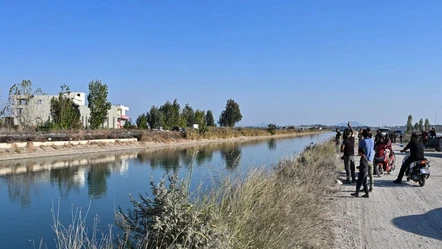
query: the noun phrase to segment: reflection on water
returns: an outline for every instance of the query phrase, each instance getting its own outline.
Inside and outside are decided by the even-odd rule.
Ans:
[[[9,198],[14,201],[20,201],[22,207],[29,207],[31,203],[31,189],[34,195],[38,195],[40,183],[48,182],[52,185],[58,188],[60,197],[64,199],[68,198],[71,191],[79,192],[80,188],[87,184],[88,192],[88,196],[95,199],[99,199],[106,192],[107,186],[106,180],[112,171],[123,174],[127,171],[129,163],[128,159],[136,157],[136,153],[132,152],[113,155],[104,154],[100,155],[94,155],[90,158],[84,159],[75,159],[71,157],[60,157],[47,162],[43,159],[18,161],[11,165],[4,163],[0,164],[0,178],[6,182]]]
[[[232,149],[223,148],[221,151],[221,154],[225,161],[225,162],[227,169],[232,170],[236,168],[239,164],[241,157],[241,150],[237,147],[236,147]]]
[[[276,150],[276,140],[273,138],[272,138],[268,140],[268,146],[269,150]]]

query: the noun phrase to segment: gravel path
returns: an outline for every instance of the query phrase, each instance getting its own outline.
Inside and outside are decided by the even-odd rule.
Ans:
[[[413,181],[405,182],[399,185],[391,182],[397,177],[404,154],[399,152],[401,148],[397,146],[393,147],[397,157],[396,169],[391,174],[380,177],[375,176],[374,189],[369,198],[356,198],[349,195],[355,191],[355,184],[349,185],[341,185],[340,190],[331,197],[335,216],[333,216],[335,237],[334,247],[339,249],[348,248],[372,248],[376,249],[385,248],[442,248],[442,152],[425,151],[425,157],[431,161],[431,175],[423,188]],[[357,159],[356,165],[360,164],[358,156]]]

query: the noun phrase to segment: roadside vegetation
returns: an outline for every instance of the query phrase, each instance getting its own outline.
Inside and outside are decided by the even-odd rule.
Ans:
[[[330,215],[327,206],[327,195],[336,190],[334,182],[339,164],[336,157],[335,147],[333,143],[328,142],[321,144],[309,146],[299,156],[282,159],[270,168],[253,169],[240,176],[231,176],[212,181],[211,189],[192,191],[188,190],[190,179],[179,179],[176,174],[165,175],[158,183],[151,179],[151,194],[142,193],[138,196],[129,196],[134,207],[127,210],[119,209],[116,215],[116,226],[120,229],[116,234],[111,231],[98,237],[96,231],[90,230],[81,215],[74,216],[75,223],[65,226],[59,222],[58,217],[54,215],[54,223],[55,239],[58,249],[89,248],[329,248],[333,246],[330,241],[331,232],[329,225]]]
[[[327,130],[311,129],[304,130],[286,129],[279,129],[270,131],[265,128],[233,128],[211,127],[203,133],[196,129],[187,129],[184,131],[160,131],[133,129],[113,129],[91,130],[74,130],[38,131],[32,130],[19,132],[7,130],[0,130],[0,143],[28,142],[63,141],[93,140],[96,139],[116,139],[135,138],[141,142],[154,142],[171,143],[179,141],[209,139],[223,139],[243,137],[278,135],[295,134],[302,134],[316,132],[323,132]]]

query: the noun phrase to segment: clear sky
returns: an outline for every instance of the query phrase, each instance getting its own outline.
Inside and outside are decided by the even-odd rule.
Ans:
[[[239,125],[257,125],[262,123],[291,124],[295,125],[316,123],[335,124],[349,120],[355,120],[368,125],[404,125],[409,114],[413,115],[415,123],[420,118],[429,118],[432,124],[442,117],[442,1],[356,1],[352,0],[304,1],[217,1],[213,0],[157,1],[82,1],[0,1],[0,94],[4,99],[10,86],[24,79],[32,80],[33,84],[49,94],[57,94],[62,84],[68,84],[72,91],[88,92],[88,81],[98,79],[109,86],[109,100],[114,104],[123,104],[130,107],[129,115],[135,120],[138,115],[149,110],[152,105],[161,105],[176,98],[183,108],[187,102],[195,109],[212,110],[216,120],[230,97],[240,105],[243,118]]]

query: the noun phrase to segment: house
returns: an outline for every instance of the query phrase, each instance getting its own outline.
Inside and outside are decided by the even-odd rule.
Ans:
[[[51,120],[50,102],[52,98],[58,98],[58,95],[33,95],[29,96],[21,95],[15,95],[17,96],[12,96],[11,113],[15,125],[25,124],[29,126],[34,126]],[[129,107],[122,105],[112,105],[110,110],[108,111],[108,115],[105,121],[102,125],[102,128],[106,128],[115,129],[122,128],[124,124],[129,118],[126,113],[129,109]],[[89,126],[90,110],[86,103],[86,94],[82,92],[72,92],[65,95],[73,100],[73,102],[79,106],[80,115],[81,122],[86,129]]]

